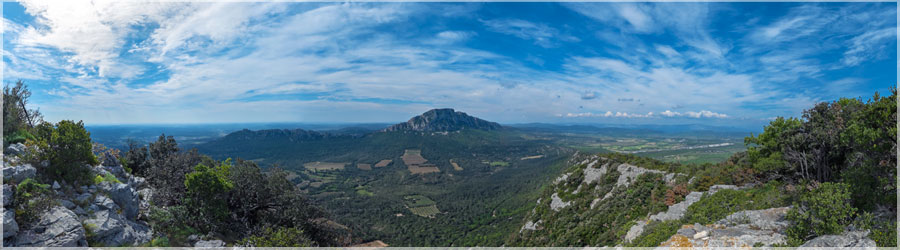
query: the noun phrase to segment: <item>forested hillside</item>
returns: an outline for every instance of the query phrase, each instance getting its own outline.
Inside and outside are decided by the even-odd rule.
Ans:
[[[758,135],[752,135],[744,139],[749,151],[735,154],[728,161],[718,164],[684,165],[619,154],[583,155],[574,159],[570,168],[553,183],[545,188],[534,210],[527,216],[520,231],[506,242],[515,246],[707,246],[731,247],[740,246],[802,246],[827,247],[896,246],[897,93],[895,88],[889,96],[875,95],[869,100],[843,98],[837,101],[820,103],[804,112],[801,118],[776,118]]]

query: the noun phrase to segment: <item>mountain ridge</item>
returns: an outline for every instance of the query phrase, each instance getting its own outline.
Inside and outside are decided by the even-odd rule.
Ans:
[[[484,120],[450,108],[442,108],[440,109],[434,109],[427,111],[420,115],[413,117],[406,122],[393,125],[380,131],[383,132],[407,131],[424,132],[433,132],[456,131],[464,129],[497,130],[503,128],[500,124]]]

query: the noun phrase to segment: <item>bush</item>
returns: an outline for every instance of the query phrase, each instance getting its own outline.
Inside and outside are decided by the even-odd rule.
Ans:
[[[38,219],[40,215],[51,208],[56,203],[50,196],[49,184],[42,184],[33,179],[29,178],[24,180],[16,186],[16,190],[14,200],[16,207],[15,213],[17,221],[23,225],[28,225]]]
[[[230,159],[218,166],[214,167],[208,167],[202,163],[197,165],[192,172],[186,175],[184,184],[187,190],[186,197],[186,204],[192,216],[192,222],[199,228],[205,230],[214,230],[224,224],[230,213],[227,200],[228,196],[228,192],[232,189],[233,185],[228,178],[231,166]]]
[[[631,243],[627,244],[628,247],[655,247],[660,246],[661,243],[667,240],[679,230],[684,222],[681,220],[671,220],[673,221],[656,222],[652,222],[645,227],[644,232],[638,237],[634,239]]]
[[[247,237],[241,241],[240,245],[254,247],[309,247],[313,246],[313,242],[306,236],[302,230],[294,228],[281,227],[274,231],[271,227],[268,227],[259,235]]]
[[[705,194],[700,200],[690,206],[685,213],[684,218],[689,224],[695,223],[706,224],[710,224],[724,218],[733,213],[741,210],[745,207],[749,198],[749,194],[743,191],[737,190],[727,190],[721,190],[712,195]]]
[[[90,181],[90,165],[94,165],[98,164],[98,160],[92,152],[92,145],[90,137],[90,133],[86,131],[82,122],[80,121],[76,123],[68,120],[62,120],[52,130],[46,145],[50,163],[50,168],[48,174],[51,179],[58,179],[63,180],[69,183],[86,183]]]
[[[849,185],[841,183],[822,183],[819,187],[807,192],[802,193],[799,201],[794,203],[794,208],[789,211],[786,218],[793,223],[787,230],[787,235],[791,244],[795,245],[817,236],[839,234],[843,232],[844,226],[849,224],[851,219],[856,212],[856,208],[852,207],[850,198]]]
[[[705,195],[697,202],[691,205],[687,210],[684,216],[684,220],[689,224],[697,223],[704,224],[710,224],[722,219],[736,212],[744,210],[753,210],[784,206],[789,204],[789,197],[780,187],[780,183],[776,181],[772,181],[760,187],[747,190],[721,190],[712,195]]]
[[[870,234],[867,236],[875,241],[878,247],[897,247],[897,221],[893,218],[876,218],[872,213],[864,212],[857,217],[855,223],[854,223],[857,228],[862,229],[869,230]]]
[[[104,175],[96,175],[94,179],[94,184],[99,184],[104,182],[115,183],[122,183],[121,181],[116,178],[113,174],[109,173],[108,173]]]
[[[28,131],[20,129],[9,135],[5,136],[6,143],[4,144],[24,143],[29,140],[34,141],[36,140],[35,136],[28,132]]]

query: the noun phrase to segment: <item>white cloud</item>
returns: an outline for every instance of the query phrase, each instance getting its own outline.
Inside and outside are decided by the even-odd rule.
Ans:
[[[471,37],[474,36],[474,32],[462,31],[442,31],[436,35],[436,38],[443,42],[450,43],[458,42],[467,40]]]
[[[573,42],[577,42],[581,40],[573,36],[561,33],[560,31],[545,24],[531,22],[519,19],[495,19],[493,20],[481,20],[481,22],[494,32],[502,33],[515,36],[527,40],[533,40],[535,44],[547,48],[558,46],[558,41]]]
[[[855,66],[866,60],[883,57],[884,53],[897,38],[897,27],[889,27],[884,29],[868,31],[850,40],[851,44],[848,50],[844,53],[844,57],[841,61],[848,66]]]
[[[728,116],[729,115],[709,111],[703,110],[699,112],[686,112],[685,115],[692,118],[727,118]]]

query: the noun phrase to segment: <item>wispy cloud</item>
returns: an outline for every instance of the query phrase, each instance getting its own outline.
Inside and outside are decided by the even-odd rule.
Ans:
[[[559,42],[577,42],[581,40],[573,36],[561,33],[560,31],[545,24],[531,22],[519,19],[494,19],[480,21],[492,31],[510,35],[527,40],[531,40],[538,45],[547,48],[559,46]]]
[[[896,22],[883,19],[897,12],[881,5],[838,5],[792,4],[786,13],[767,16],[764,8],[753,8],[754,22],[727,12],[745,5],[706,3],[566,3],[558,10],[527,17],[511,12],[509,6],[543,8],[551,4],[508,3],[468,4],[400,3],[239,3],[95,2],[70,1],[64,5],[24,2],[29,18],[4,19],[4,75],[38,82],[50,98],[36,101],[50,119],[79,119],[109,123],[230,121],[398,121],[432,107],[453,107],[497,121],[551,121],[569,118],[595,119],[640,118],[661,122],[666,118],[719,120],[794,115],[812,103],[845,93],[867,93],[889,74],[849,73],[840,69],[863,69],[893,57]],[[848,28],[863,23],[867,29]],[[837,19],[833,13],[851,13]]]

